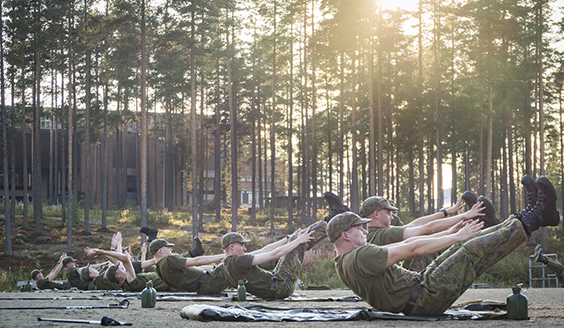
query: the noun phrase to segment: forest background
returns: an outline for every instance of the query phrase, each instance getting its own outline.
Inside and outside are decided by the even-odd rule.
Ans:
[[[420,1],[412,8],[387,8],[377,1],[165,1],[153,2],[122,0],[110,1],[2,0],[2,37],[1,50],[3,186],[13,186],[14,138],[16,131],[32,132],[31,186],[33,210],[28,212],[27,198],[18,205],[7,187],[2,195],[6,226],[15,227],[17,207],[21,206],[21,229],[29,229],[28,214],[33,214],[34,236],[43,235],[44,205],[60,202],[51,187],[44,200],[41,183],[41,119],[49,118],[51,132],[67,135],[68,145],[58,145],[66,155],[66,173],[60,215],[66,228],[67,252],[73,251],[73,224],[81,223],[84,234],[91,233],[91,210],[100,209],[100,229],[108,229],[108,210],[129,210],[122,196],[110,201],[105,195],[96,205],[90,199],[90,153],[97,144],[107,153],[104,136],[115,134],[121,139],[128,129],[139,131],[139,201],[133,211],[139,213],[139,227],[149,224],[151,213],[184,212],[193,237],[204,229],[204,210],[210,210],[217,223],[228,222],[232,231],[240,230],[246,220],[239,212],[239,200],[241,162],[251,165],[253,191],[260,189],[248,213],[248,226],[268,225],[273,234],[279,222],[288,230],[308,224],[321,217],[319,196],[324,189],[336,192],[356,212],[363,198],[379,194],[396,201],[407,219],[434,212],[443,206],[444,164],[451,164],[452,198],[468,189],[492,199],[502,219],[522,208],[525,200],[518,180],[523,174],[548,176],[557,188],[561,207],[564,157],[562,88],[564,79],[564,56],[558,47],[564,27],[560,8],[549,1]],[[165,204],[147,204],[147,137],[162,137],[166,142],[165,159],[170,168],[184,173],[183,187],[189,194],[191,207],[179,208]],[[201,200],[202,136],[213,136],[215,161],[214,190],[218,196],[211,206]],[[86,187],[80,204],[75,193],[77,141],[86,144]],[[272,191],[280,180],[288,203],[277,204],[277,197],[262,197],[268,180]],[[12,255],[12,229],[4,229],[5,254]],[[102,178],[106,182],[108,171],[121,163],[105,163]],[[539,238],[544,247],[550,244],[550,235],[544,231]]]

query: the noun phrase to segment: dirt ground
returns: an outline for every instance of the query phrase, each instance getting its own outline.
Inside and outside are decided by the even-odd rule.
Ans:
[[[321,327],[325,328],[334,327],[442,327],[446,325],[454,327],[507,327],[516,325],[534,327],[553,327],[564,326],[564,288],[552,288],[548,289],[524,289],[524,295],[528,297],[530,321],[492,320],[455,320],[432,322],[384,320],[368,321],[308,322],[280,322],[276,323],[266,322],[251,323],[239,322],[202,322],[180,318],[180,310],[195,301],[158,301],[154,309],[141,309],[141,300],[135,297],[129,297],[130,305],[128,309],[86,309],[0,310],[0,327],[66,327],[87,326],[83,324],[44,322],[38,322],[37,318],[49,318],[99,321],[104,315],[121,322],[131,323],[138,327],[238,327]],[[33,307],[98,306],[104,306],[120,302],[123,298],[103,294],[102,290],[94,293],[48,292],[21,293],[17,292],[0,292],[0,308]],[[270,307],[299,308],[330,308],[346,310],[369,309],[368,304],[363,302],[336,302],[332,301],[316,302],[258,301],[256,303]],[[455,304],[471,301],[484,300],[505,301],[506,297],[511,293],[510,289],[470,289],[461,296]],[[325,291],[299,291],[294,295],[312,298],[337,298],[354,295],[348,290],[327,290]],[[45,298],[64,297],[85,298],[93,295],[102,296],[103,300],[4,300],[8,298]],[[199,304],[228,305],[239,305],[239,302],[199,302]],[[234,295],[233,291],[228,295]]]

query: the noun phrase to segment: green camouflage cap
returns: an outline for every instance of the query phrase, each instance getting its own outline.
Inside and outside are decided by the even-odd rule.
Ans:
[[[391,206],[387,199],[377,196],[373,196],[366,199],[362,204],[359,213],[361,217],[367,217],[371,215],[375,211],[386,209],[393,211],[399,211],[399,209],[393,206]]]
[[[63,261],[63,267],[65,267],[68,263],[73,262],[77,262],[74,258],[70,257],[65,257]]]
[[[336,240],[340,238],[342,232],[346,231],[355,226],[367,223],[371,221],[371,219],[363,219],[353,212],[348,211],[339,214],[332,218],[329,222],[327,226],[327,235],[331,242],[335,242]]]
[[[89,282],[93,280],[90,277],[89,271],[90,267],[90,264],[87,265],[87,266],[81,269],[80,278],[82,282]]]
[[[31,273],[31,279],[34,280],[35,280],[36,276],[43,271],[39,269],[34,269]]]
[[[229,232],[231,233],[228,233],[222,237],[222,248],[224,249],[230,245],[234,243],[250,243],[250,241],[244,239],[243,236],[238,233],[234,232]]]
[[[165,247],[171,247],[176,246],[173,244],[168,242],[167,240],[163,239],[154,239],[149,245],[149,250],[150,254],[154,255],[160,248]]]
[[[113,283],[118,284],[119,284],[115,275],[117,269],[118,269],[121,262],[117,262],[119,263],[115,265],[110,267],[109,268],[106,272],[106,279]]]

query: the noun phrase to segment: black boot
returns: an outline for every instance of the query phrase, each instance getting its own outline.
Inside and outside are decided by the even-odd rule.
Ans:
[[[189,253],[192,258],[203,255],[205,251],[202,245],[202,243],[198,236],[195,236],[193,242],[193,246],[192,250],[189,251]]]
[[[534,179],[528,175],[524,175],[521,179],[521,184],[525,187],[527,194],[527,205],[526,210],[530,210],[536,205],[537,201],[538,190],[537,185]]]
[[[157,228],[144,227],[140,227],[142,228],[138,231],[141,233],[142,233],[146,234],[148,238],[148,242],[150,242],[157,238],[158,230]]]
[[[327,191],[324,193],[324,197],[325,201],[329,204],[329,213],[324,219],[325,222],[329,222],[330,219],[336,215],[343,212],[350,211],[350,208],[343,204],[343,203],[340,197],[332,192]]]
[[[478,219],[484,222],[484,229],[499,224],[500,222],[496,216],[495,211],[495,209],[488,199],[483,196],[481,196],[477,198],[477,202],[483,202],[484,207],[485,205],[485,211],[484,209],[485,216],[478,217]]]
[[[541,219],[540,226],[544,227],[547,226],[555,226],[559,225],[560,221],[560,217],[559,213],[556,209],[556,195],[555,190],[552,184],[545,176],[540,176],[536,182],[538,189],[537,205],[542,213]]]
[[[462,196],[462,198],[468,206],[469,210],[477,201],[477,196],[471,192],[469,191],[465,191]]]
[[[527,237],[530,237],[531,233],[535,231],[540,227],[540,223],[542,220],[542,213],[538,206],[533,206],[530,210],[524,209],[522,212],[515,214],[516,218],[520,220],[527,235]]]

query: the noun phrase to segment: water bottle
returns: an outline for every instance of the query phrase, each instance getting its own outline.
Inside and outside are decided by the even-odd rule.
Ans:
[[[31,285],[30,281],[27,281],[27,283],[21,286],[20,289],[21,292],[31,292],[33,290],[33,286]]]
[[[507,309],[508,319],[513,320],[528,320],[528,302],[526,297],[520,294],[521,289],[520,285],[512,287],[513,294],[507,297]]]
[[[153,287],[153,285],[152,280],[151,280],[147,282],[146,287],[142,292],[141,294],[142,308],[154,308],[156,304],[156,291]]]
[[[246,301],[246,290],[245,283],[248,281],[245,279],[243,279],[238,281],[238,288],[237,293],[238,297],[238,301]]]

